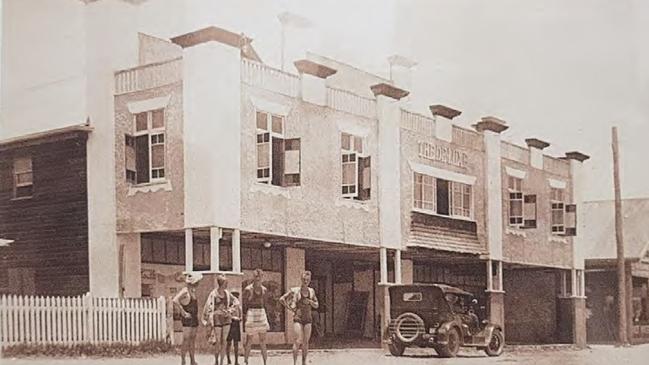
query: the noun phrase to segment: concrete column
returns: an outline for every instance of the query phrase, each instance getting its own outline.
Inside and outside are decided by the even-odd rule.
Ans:
[[[123,266],[124,270],[122,283],[123,287],[123,293],[124,297],[141,297],[141,237],[139,233],[130,233],[128,234],[118,234],[117,237],[119,244],[123,246]]]
[[[543,170],[544,166],[543,149],[547,148],[550,144],[544,141],[534,138],[527,138],[525,141],[528,146],[530,154],[530,159],[529,164],[534,168]]]
[[[327,105],[327,99],[326,78],[336,73],[336,70],[309,60],[303,59],[304,60],[299,60],[294,63],[299,72],[301,85],[300,94],[303,100],[303,101],[322,106]]]
[[[388,272],[387,253],[387,249],[383,247],[381,247],[379,252],[380,254],[380,283],[378,284],[385,285],[388,283]]]
[[[241,159],[241,83],[240,79],[241,59],[241,45],[250,41],[238,34],[216,27],[210,27],[172,38],[172,42],[183,48],[183,129],[185,206],[184,215],[186,227],[215,226],[230,228],[239,228],[241,216]]]
[[[583,173],[583,162],[589,159],[589,156],[575,151],[566,153],[566,157],[570,162],[571,180],[571,202],[577,206],[576,215],[577,229],[576,236],[572,236],[573,268],[583,270],[585,265],[585,248],[587,243],[584,240],[583,235],[585,219],[584,220],[583,197],[583,186],[584,182]]]
[[[220,272],[220,261],[219,248],[220,239],[222,236],[222,230],[218,227],[210,227],[210,270],[214,272]]]
[[[502,261],[503,257],[502,242],[503,235],[502,230],[503,225],[502,216],[503,209],[502,188],[501,165],[501,139],[500,134],[509,128],[504,121],[494,117],[484,117],[473,126],[477,131],[482,133],[484,141],[486,153],[485,159],[486,213],[487,242],[490,259]]]
[[[240,238],[240,229],[234,229],[232,235],[232,271],[235,273],[241,273],[241,269]]]
[[[452,119],[453,119],[461,114],[461,111],[450,108],[443,105],[431,105],[429,108],[433,116],[435,123],[435,135],[437,139],[443,140],[447,142],[452,142],[452,136],[453,126]]]
[[[138,10],[131,4],[119,1],[98,1],[88,3],[83,10],[85,33],[85,59],[84,76],[86,77],[84,98],[78,103],[85,103],[87,119],[94,130],[89,134],[87,144],[88,224],[89,284],[91,295],[105,297],[115,297],[120,295],[119,272],[119,247],[116,230],[115,159],[114,70],[137,66],[137,49],[138,39],[135,27]],[[69,123],[83,123],[82,119]]]
[[[305,268],[305,253],[304,249],[289,247],[285,248],[285,288],[288,292],[289,289],[300,285],[301,275]],[[285,339],[286,343],[292,343],[294,334],[292,329],[293,319],[293,315],[290,311],[286,310],[285,323],[286,332],[285,333]]]
[[[381,167],[377,170],[378,186],[379,224],[379,246],[397,250],[402,249],[401,205],[400,194],[401,185],[400,164],[401,160],[400,141],[400,126],[401,112],[399,100],[408,95],[408,91],[397,88],[389,84],[383,83],[371,86],[372,91],[376,98],[378,125],[378,148],[377,165]]]
[[[184,238],[185,236],[185,272],[193,272],[193,232],[192,228],[186,228]]]
[[[487,291],[491,291],[494,289],[493,280],[493,269],[492,260],[487,260]]]
[[[395,250],[394,264],[395,272],[395,284],[401,284],[403,280],[402,277],[402,265],[401,254],[401,250]]]
[[[491,322],[501,325],[504,328],[505,323],[504,318],[504,296],[502,276],[502,262],[499,262],[496,274],[497,283],[494,283],[493,260],[487,260],[487,290],[486,288],[487,295],[487,313]]]

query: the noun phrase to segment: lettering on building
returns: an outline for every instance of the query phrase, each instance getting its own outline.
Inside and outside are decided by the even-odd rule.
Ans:
[[[419,142],[419,156],[425,159],[444,163],[462,168],[467,168],[468,164],[468,154],[451,147],[437,145],[429,142]]]

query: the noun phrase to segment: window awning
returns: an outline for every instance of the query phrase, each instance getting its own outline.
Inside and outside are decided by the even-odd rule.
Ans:
[[[415,172],[427,175],[446,180],[458,182],[470,185],[474,185],[476,181],[476,177],[474,176],[459,173],[430,166],[410,161],[409,160],[409,164],[412,170]]]

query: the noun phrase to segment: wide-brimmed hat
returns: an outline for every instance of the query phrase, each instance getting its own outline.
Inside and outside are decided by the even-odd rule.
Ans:
[[[200,273],[186,273],[185,280],[186,283],[189,284],[197,284],[203,277],[204,276]]]

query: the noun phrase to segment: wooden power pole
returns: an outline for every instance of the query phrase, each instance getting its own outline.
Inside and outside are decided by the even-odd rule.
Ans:
[[[619,169],[619,154],[617,128],[612,126],[612,145],[613,155],[614,177],[615,207],[615,228],[616,236],[617,258],[618,306],[618,345],[628,345],[627,327],[626,288],[626,277],[623,232],[623,223]]]

